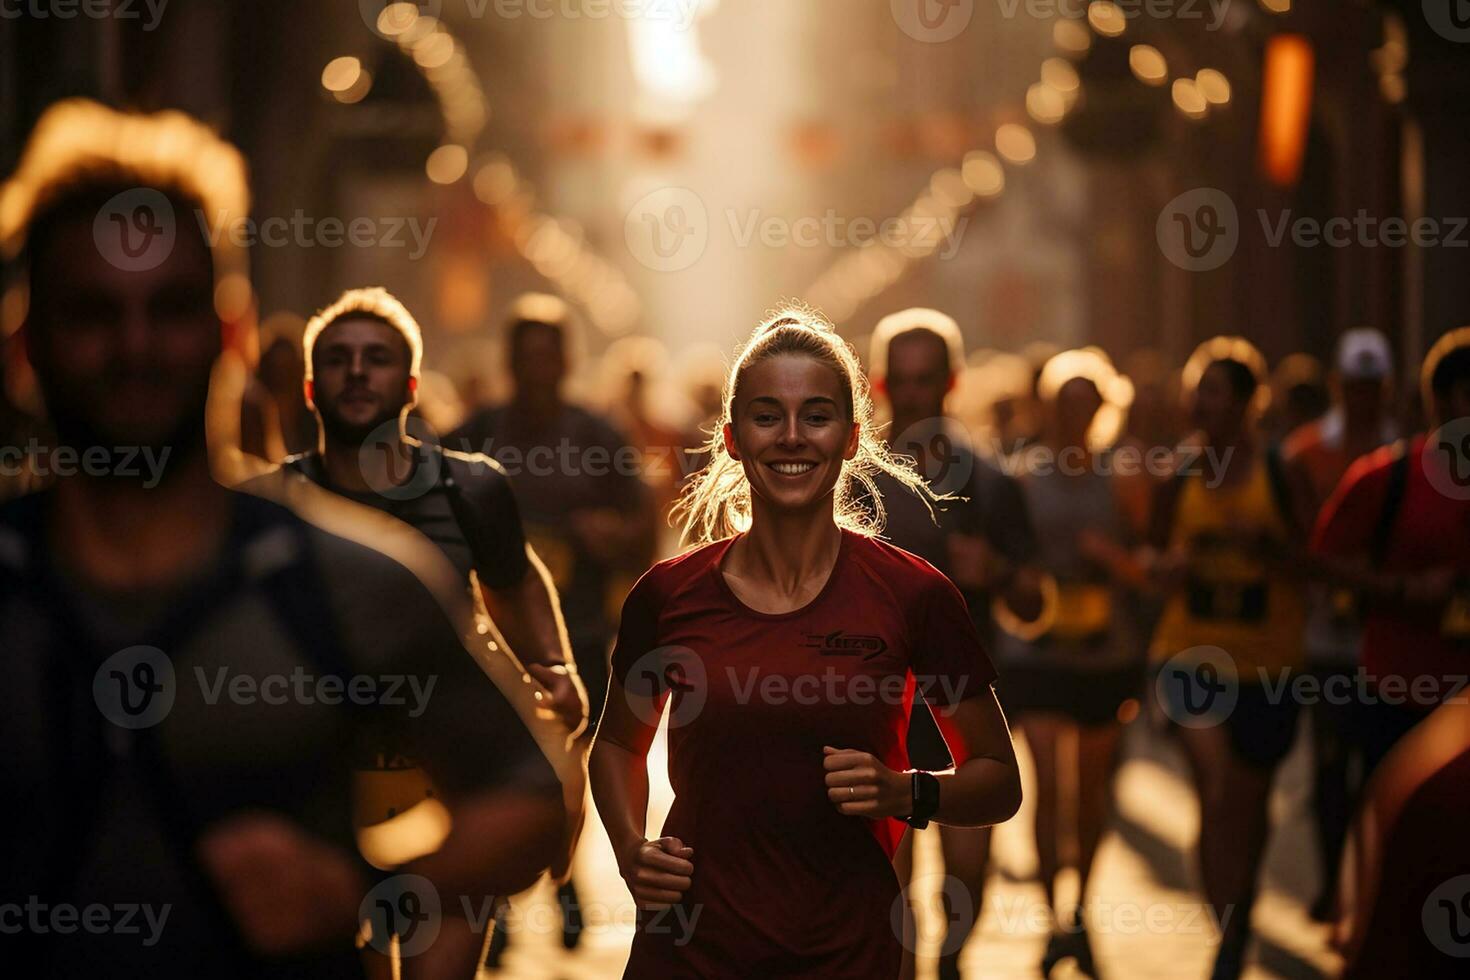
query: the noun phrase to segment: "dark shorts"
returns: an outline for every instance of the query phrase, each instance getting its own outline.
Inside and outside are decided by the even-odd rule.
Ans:
[[[1365,780],[1404,736],[1427,716],[1427,712],[1403,705],[1388,703],[1378,700],[1360,700],[1352,705],[1353,736],[1356,746],[1363,752]]]
[[[1232,749],[1239,758],[1257,768],[1273,768],[1290,752],[1296,737],[1300,707],[1297,701],[1283,694],[1273,700],[1263,684],[1240,684],[1236,705],[1224,722]]]
[[[1029,712],[1047,711],[1062,714],[1080,726],[1095,726],[1119,721],[1119,711],[1126,702],[1139,697],[1142,669],[1131,665],[1120,669],[1085,673],[1028,667],[1002,667],[1002,675],[995,685],[995,694],[1007,716],[1013,718]],[[944,770],[954,764],[928,706],[916,700],[912,711],[908,733],[908,750],[911,767],[928,771]]]
[[[1144,679],[1141,664],[1097,670],[1071,670],[1022,664],[1002,665],[996,689],[1008,714],[1019,717],[1032,712],[1059,714],[1080,726],[1099,726],[1120,721],[1119,712],[1125,703],[1140,696]]]

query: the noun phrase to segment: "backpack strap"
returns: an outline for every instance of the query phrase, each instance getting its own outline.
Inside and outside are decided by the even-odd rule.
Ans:
[[[301,474],[319,485],[326,485],[326,476],[324,467],[320,454],[315,451],[308,451],[286,457],[281,464],[282,468]]]
[[[1195,455],[1184,465],[1180,465],[1168,479],[1155,484],[1149,504],[1149,519],[1147,531],[1147,543],[1159,551],[1167,548],[1172,537],[1177,518],[1178,508],[1190,476]]]
[[[1288,528],[1295,528],[1298,522],[1292,502],[1292,496],[1279,443],[1273,443],[1265,450],[1264,461],[1268,482],[1273,502]]]
[[[470,497],[466,488],[482,477],[476,470],[476,463],[442,451],[441,447],[425,445],[425,450],[440,453],[439,481],[444,490],[454,519],[469,548],[477,571],[492,569],[498,558],[484,552],[484,543],[493,537],[493,533],[484,521],[480,509]],[[506,478],[501,474],[492,473],[492,477]]]
[[[1380,565],[1386,558],[1393,531],[1405,494],[1410,463],[1410,455],[1406,444],[1402,439],[1394,444],[1394,457],[1389,465],[1383,502],[1370,539],[1370,557],[1375,566]]]

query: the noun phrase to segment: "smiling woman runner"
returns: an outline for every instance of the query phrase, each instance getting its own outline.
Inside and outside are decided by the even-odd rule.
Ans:
[[[612,662],[612,684],[590,766],[593,790],[625,880],[642,912],[625,977],[897,977],[900,963],[900,888],[890,861],[906,822],[978,826],[1004,821],[1015,813],[1022,795],[1009,733],[990,686],[995,676],[958,591],[929,563],[874,538],[883,518],[854,504],[879,470],[924,491],[920,477],[894,460],[869,425],[872,405],[854,353],[819,314],[799,308],[782,310],[757,328],[732,368],[725,391],[723,422],[710,441],[711,460],[680,501],[686,534],[698,548],[650,568],[626,599]],[[915,691],[929,702],[957,765],[953,774],[908,773],[905,734]],[[645,840],[648,781],[646,756],[670,691],[669,774],[676,798],[659,840]]]

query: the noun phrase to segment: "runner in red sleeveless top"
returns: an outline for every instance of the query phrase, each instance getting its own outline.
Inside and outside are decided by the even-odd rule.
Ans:
[[[682,501],[687,533],[702,547],[651,568],[627,597],[613,658],[612,684],[590,766],[594,796],[641,917],[625,977],[898,977],[903,904],[891,859],[906,822],[979,826],[1009,819],[1020,803],[1020,785],[1009,734],[990,686],[995,676],[959,593],[938,571],[918,557],[874,539],[874,518],[855,501],[878,470],[924,490],[917,474],[896,462],[868,425],[872,408],[853,352],[818,315],[800,309],[781,312],[760,327],[733,367],[711,460]],[[915,693],[927,699],[958,766],[940,776],[907,772],[906,731]],[[676,798],[660,839],[646,841],[647,753],[665,704],[669,707],[669,772]]]

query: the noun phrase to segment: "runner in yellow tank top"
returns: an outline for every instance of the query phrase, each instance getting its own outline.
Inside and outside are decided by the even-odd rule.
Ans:
[[[1160,488],[1151,536],[1162,555],[1154,570],[1169,596],[1151,648],[1157,662],[1195,647],[1220,647],[1229,657],[1209,659],[1218,673],[1206,677],[1196,668],[1200,683],[1231,692],[1217,716],[1182,717],[1164,692],[1174,665],[1165,666],[1152,690],[1172,719],[1189,761],[1202,812],[1198,849],[1204,891],[1223,930],[1211,980],[1234,980],[1243,970],[1257,876],[1270,828],[1268,803],[1274,772],[1294,742],[1299,708],[1286,682],[1301,662],[1305,599],[1290,573],[1301,540],[1274,452],[1262,446],[1255,432],[1266,362],[1257,350],[1242,338],[1217,337],[1199,347],[1184,370],[1184,387],[1199,432],[1189,441],[1202,450],[1188,472]]]
[[[1301,587],[1272,567],[1267,555],[1286,551],[1291,539],[1279,492],[1273,489],[1268,457],[1258,450],[1245,480],[1237,485],[1211,486],[1213,473],[1181,477],[1168,544],[1170,551],[1185,554],[1188,568],[1182,587],[1169,598],[1152,644],[1152,658],[1161,661],[1192,646],[1215,645],[1231,654],[1240,684],[1276,683],[1283,668],[1295,669],[1301,665],[1305,608]]]

